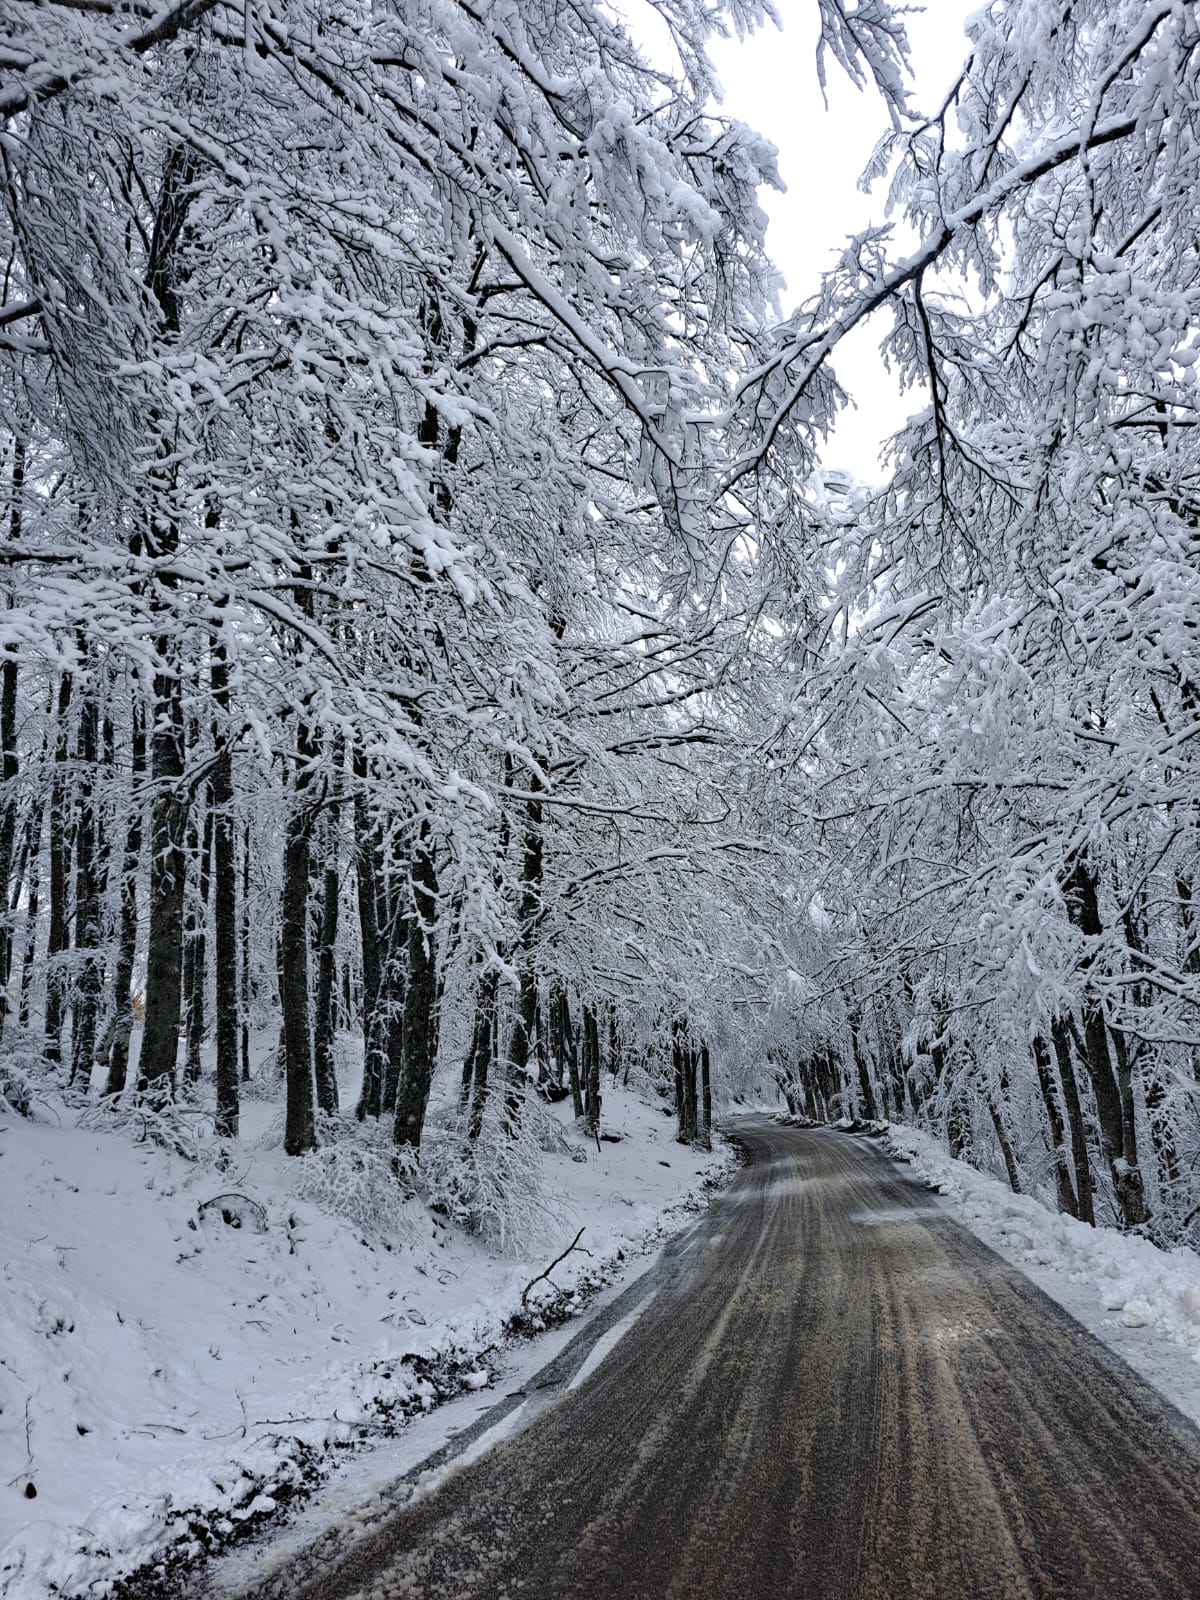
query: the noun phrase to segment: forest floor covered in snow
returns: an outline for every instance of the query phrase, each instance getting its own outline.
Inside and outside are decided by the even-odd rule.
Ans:
[[[1016,1266],[1200,1426],[1200,1255],[1184,1246],[1166,1251],[1145,1238],[1106,1228],[1093,1228],[1048,1208],[1034,1197],[1014,1194],[1006,1184],[951,1156],[931,1136],[911,1127],[892,1123],[885,1138],[889,1150],[946,1198],[950,1212],[993,1250]]]
[[[119,1127],[94,1109],[43,1093],[29,1118],[0,1117],[0,1181],[6,1238],[0,1335],[0,1580],[7,1600],[106,1595],[122,1576],[166,1562],[173,1567],[223,1546],[306,1495],[336,1464],[455,1395],[489,1387],[515,1340],[576,1312],[603,1286],[685,1221],[734,1164],[727,1147],[710,1156],[678,1145],[664,1103],[608,1082],[602,1127],[620,1142],[588,1143],[571,1122],[570,1106],[536,1107],[521,1159],[535,1165],[512,1212],[490,1217],[484,1238],[429,1206],[427,1193],[379,1205],[386,1138],[296,1160],[283,1154],[280,1110],[273,1097],[244,1101],[241,1142],[227,1155],[201,1136],[185,1156],[146,1136],[136,1120]],[[523,1312],[522,1291],[583,1228],[582,1245],[531,1291]]]

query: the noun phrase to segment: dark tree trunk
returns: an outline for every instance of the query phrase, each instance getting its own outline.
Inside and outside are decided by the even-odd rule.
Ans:
[[[339,1100],[334,1051],[337,1017],[336,975],[340,888],[340,831],[335,810],[326,814],[322,829],[323,857],[318,934],[318,961],[316,1007],[314,1026],[314,1060],[317,1102],[323,1113],[333,1116],[338,1110]]]
[[[89,686],[81,701],[78,730],[76,791],[78,799],[75,835],[75,925],[76,969],[72,1003],[72,1052],[70,1082],[89,1087],[96,1050],[98,1024],[103,992],[102,914],[98,854],[98,816],[96,790],[98,757],[99,713],[94,684]],[[86,641],[79,640],[81,658]]]
[[[69,719],[72,684],[71,675],[65,671],[60,675],[56,709],[56,734],[54,766],[51,788],[48,848],[49,862],[49,916],[45,1010],[45,1054],[48,1060],[59,1063],[62,1058],[62,1035],[67,987],[66,957],[69,947],[67,892],[70,870],[70,849],[66,769],[69,755]]]
[[[497,1023],[497,1007],[500,977],[499,969],[493,965],[486,972],[479,986],[471,1050],[468,1059],[471,1079],[468,1136],[472,1142],[478,1140],[481,1132],[486,1106],[490,1067],[495,1054]]]
[[[156,578],[150,609],[164,628],[155,639],[156,668],[153,682],[149,753],[153,796],[150,821],[149,916],[144,1026],[137,1087],[151,1105],[161,1107],[174,1096],[181,1012],[182,948],[186,871],[185,841],[190,799],[184,781],[186,759],[180,645],[171,627],[173,607],[168,598],[177,581],[167,573]],[[146,284],[160,310],[160,335],[169,344],[179,336],[181,272],[177,253],[192,202],[199,157],[184,145],[173,145],[166,158],[146,270]],[[178,548],[180,530],[169,498],[172,469],[165,469],[164,502],[132,540],[133,548],[155,559],[173,556]]]
[[[250,860],[251,830],[248,822],[244,825],[242,839],[242,897],[240,930],[241,982],[240,986],[241,1028],[240,1049],[242,1082],[250,1081],[250,1020],[252,1001],[251,934],[250,908],[251,900],[251,881]]]
[[[566,1065],[572,1102],[572,1114],[577,1122],[584,1114],[584,1107],[579,1068],[579,1056],[571,1019],[569,1001],[565,990],[559,989],[558,994],[558,1014],[562,1054]]]
[[[397,1145],[419,1149],[436,1060],[437,1048],[437,969],[436,954],[437,872],[429,820],[423,817],[419,828],[412,859],[412,882],[413,904],[409,921],[407,986],[403,1011],[403,1070],[397,1094],[393,1137]]]
[[[583,1039],[585,1068],[584,1077],[584,1123],[589,1136],[596,1137],[599,1133],[601,1110],[601,1058],[598,1023],[595,1012],[585,1004],[583,1008]]]
[[[552,984],[547,998],[549,1047],[551,1059],[551,1077],[556,1087],[562,1089],[566,1069],[565,1050],[565,1037],[562,1010],[563,996],[558,984]]]
[[[302,723],[297,730],[298,761],[292,806],[285,831],[281,915],[280,962],[280,987],[286,1092],[285,1151],[296,1157],[316,1147],[315,1113],[308,984],[308,908],[311,842],[315,816],[309,800],[316,750],[311,731]]]
[[[385,1063],[385,1021],[382,1004],[382,962],[379,936],[377,849],[374,829],[369,816],[365,791],[366,769],[365,759],[357,750],[353,758],[356,783],[354,804],[356,881],[362,964],[362,1024],[364,1070],[356,1114],[359,1120],[380,1115]]]
[[[223,639],[214,639],[211,672],[211,683],[214,705],[220,721],[213,724],[213,740],[217,752],[211,779],[211,813],[213,828],[215,1022],[216,1134],[232,1140],[238,1136],[240,1115],[237,884],[237,845],[233,813],[233,782],[228,659]]]
[[[536,1016],[538,993],[536,958],[536,942],[542,914],[543,842],[543,808],[541,800],[531,799],[526,802],[523,838],[522,889],[518,912],[519,948],[519,994],[508,1047],[505,1086],[505,1129],[511,1136],[516,1134],[528,1080],[528,1067]],[[537,779],[532,779],[534,788],[538,788]]]
[[[1051,1035],[1067,1116],[1079,1220],[1094,1226],[1094,1191],[1085,1123],[1074,1066],[1070,1031],[1064,1019],[1056,1018],[1052,1024]]]
[[[1162,1112],[1168,1094],[1162,1074],[1152,1062],[1142,1073],[1148,1125],[1162,1183],[1171,1191],[1179,1184],[1181,1174],[1179,1154],[1171,1119]],[[1144,970],[1147,964],[1146,910],[1127,904],[1122,920],[1127,943]],[[1113,1033],[1119,1065],[1118,1075],[1130,1102],[1127,1108],[1123,1105],[1123,1115],[1133,1117],[1131,1061],[1126,1056],[1127,1046],[1122,1034]],[[1144,1008],[1152,1004],[1152,994],[1148,985],[1138,984],[1131,995],[1134,1003]]]
[[[1039,1035],[1032,1040],[1032,1050],[1040,1092],[1046,1112],[1054,1168],[1058,1209],[1076,1218],[1079,1214],[1079,1207],[1072,1181],[1066,1131],[1055,1088],[1049,1051],[1046,1041]]]
[[[18,663],[15,653],[8,652],[0,663],[0,841],[0,892],[4,909],[9,909],[14,855],[17,832],[19,758],[17,748],[17,715]],[[11,475],[9,528],[12,544],[19,545],[22,529],[26,450],[24,438],[14,439],[14,455]],[[9,1008],[8,993],[12,963],[12,925],[7,915],[0,929],[0,1038]]]
[[[192,901],[188,913],[185,943],[186,964],[185,991],[187,1002],[185,1081],[192,1087],[199,1082],[202,1069],[202,1048],[207,1035],[206,995],[208,974],[207,949],[207,927],[212,881],[211,866],[214,830],[210,785],[206,785],[202,791],[204,816],[198,839],[193,821],[189,828],[189,854],[195,851],[196,879]]]
[[[940,1031],[928,1045],[934,1078],[946,1109],[945,1124],[947,1143],[953,1159],[969,1159],[972,1148],[972,1140],[968,1098],[964,1085],[952,1081],[943,1035]]]
[[[877,1120],[878,1112],[868,1064],[861,1043],[861,1015],[855,1012],[850,1018],[849,1025],[852,1050],[857,1073],[861,1105],[864,1117],[872,1121]]]
[[[25,932],[20,981],[19,1021],[22,1028],[28,1028],[30,1019],[32,980],[36,952],[41,876],[41,837],[44,811],[40,800],[34,807],[28,823],[31,847],[28,858],[27,895]]]
[[[704,1150],[711,1150],[712,1114],[711,1079],[711,1064],[709,1046],[705,1041],[700,1048],[700,1091],[699,1112],[696,1143]]]
[[[696,1057],[690,1039],[688,1023],[677,1019],[672,1028],[672,1046],[676,1094],[677,1128],[677,1142],[688,1144],[695,1143],[697,1129],[697,1072]]]
[[[1102,1144],[1124,1225],[1131,1229],[1150,1220],[1138,1158],[1131,1075],[1123,1039],[1111,1037],[1100,999],[1091,991],[1090,981],[1086,978],[1082,1018],[1084,1047],[1083,1058],[1093,1086],[1100,1122]],[[1072,923],[1088,941],[1103,935],[1095,876],[1080,857],[1075,859],[1064,882],[1064,897]],[[1114,1070],[1112,1045],[1116,1048],[1118,1066]]]
[[[1009,1137],[999,1108],[990,1093],[985,1093],[985,1099],[1001,1153],[1010,1187],[1014,1194],[1022,1193],[1019,1171],[1011,1141]]]
[[[172,666],[174,643],[160,640],[159,649],[167,658],[154,679],[154,722],[149,741],[153,795],[150,832],[149,919],[144,1027],[137,1086],[152,1105],[161,1106],[172,1098],[175,1086],[182,999],[182,948],[187,858],[185,846],[189,799],[184,782],[185,748],[180,684]]]

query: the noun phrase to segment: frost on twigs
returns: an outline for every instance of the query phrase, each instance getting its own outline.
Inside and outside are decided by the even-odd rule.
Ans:
[[[404,1240],[413,1234],[415,1224],[408,1204],[414,1189],[415,1168],[410,1152],[395,1148],[388,1129],[374,1122],[355,1123],[349,1119],[338,1119],[339,1141],[327,1143],[300,1159],[295,1193],[352,1225],[366,1240]],[[325,1123],[324,1133],[332,1131]]]
[[[86,1131],[118,1130],[130,1133],[137,1143],[151,1142],[171,1151],[192,1163],[201,1163],[214,1154],[213,1115],[203,1108],[172,1101],[157,1108],[134,1096],[120,1097],[108,1096],[81,1110],[75,1126]]]
[[[560,1210],[547,1192],[543,1168],[543,1150],[561,1150],[567,1143],[557,1122],[531,1095],[523,1100],[519,1122],[507,1130],[485,1123],[482,1136],[476,1141],[465,1140],[457,1126],[430,1127],[422,1147],[421,1162],[422,1187],[429,1205],[478,1236],[501,1254],[520,1254],[533,1242],[548,1239],[561,1221]]]

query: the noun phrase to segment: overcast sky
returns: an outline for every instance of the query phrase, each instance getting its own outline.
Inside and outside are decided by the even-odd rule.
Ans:
[[[742,43],[715,43],[712,52],[725,92],[724,110],[766,135],[778,147],[780,171],[788,193],[765,192],[764,200],[771,219],[767,246],[788,280],[782,306],[786,313],[815,289],[822,271],[831,265],[847,236],[884,217],[885,183],[864,196],[856,184],[888,119],[874,89],[856,90],[833,61],[827,58],[828,111],[823,103],[815,71],[814,0],[778,0],[785,30],[768,29]],[[919,395],[901,396],[878,355],[878,342],[886,328],[866,327],[845,342],[834,365],[859,408],[845,413],[826,451],[826,461],[869,481],[876,476],[878,444],[925,401]],[[968,52],[963,23],[980,0],[929,0],[924,11],[908,16],[916,102],[922,110],[938,104]]]

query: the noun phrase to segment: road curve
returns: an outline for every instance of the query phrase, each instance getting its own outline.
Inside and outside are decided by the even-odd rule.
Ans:
[[[1027,1280],[945,1215],[922,1187],[861,1141],[744,1118],[734,1127],[751,1159],[732,1187],[662,1260],[638,1319],[589,1374],[523,1429],[349,1546],[319,1573],[307,1558],[254,1589],[309,1600],[725,1600],[1064,1600],[1200,1598],[1200,1433]]]

